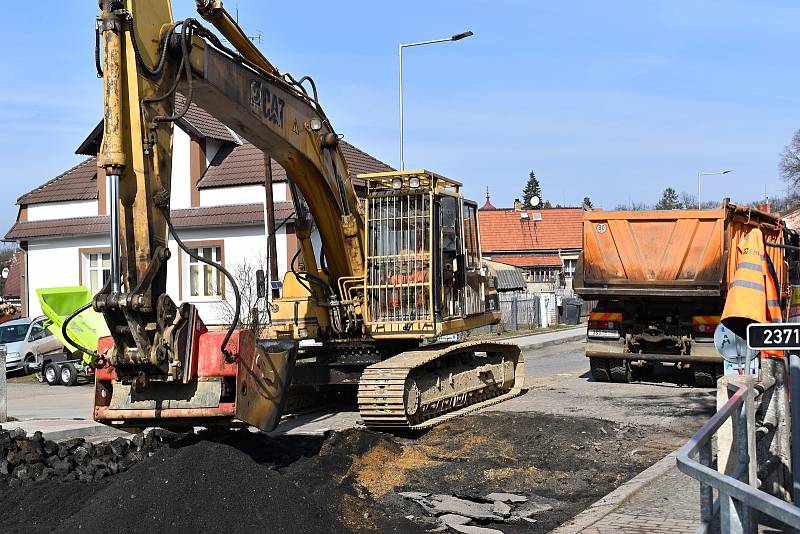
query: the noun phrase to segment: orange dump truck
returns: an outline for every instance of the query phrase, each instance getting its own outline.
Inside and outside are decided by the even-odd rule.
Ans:
[[[719,209],[698,210],[586,212],[584,217],[583,252],[578,263],[574,285],[576,292],[585,299],[598,301],[588,321],[586,353],[594,380],[626,382],[646,376],[656,363],[668,362],[681,367],[691,367],[696,386],[712,388],[722,371],[722,360],[713,343],[713,335],[723,309],[728,285],[735,271],[737,260],[737,244],[741,236],[754,227],[759,226],[768,242],[783,243],[785,226],[778,216],[729,203],[727,199]],[[787,271],[782,248],[766,247],[776,271],[784,299],[788,296]]]

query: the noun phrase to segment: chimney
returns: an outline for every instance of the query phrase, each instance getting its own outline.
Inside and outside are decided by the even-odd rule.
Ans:
[[[514,211],[519,212],[521,211],[522,207],[522,205],[519,199],[518,198],[514,200]]]

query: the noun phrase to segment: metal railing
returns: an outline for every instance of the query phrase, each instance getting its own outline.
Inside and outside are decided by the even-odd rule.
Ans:
[[[754,413],[754,401],[775,386],[775,378],[769,376],[764,380],[753,384],[732,382],[720,384],[731,397],[725,403],[679,451],[677,458],[678,467],[684,473],[700,482],[700,500],[701,522],[698,533],[709,532],[715,525],[715,518],[719,520],[719,531],[725,533],[757,533],[758,512],[777,520],[790,528],[800,527],[800,509],[794,505],[757,488],[757,461],[755,449],[757,434]],[[732,444],[727,464],[730,475],[719,472],[713,466],[713,438],[730,419],[732,426]],[[718,500],[713,499],[714,489],[718,492]]]

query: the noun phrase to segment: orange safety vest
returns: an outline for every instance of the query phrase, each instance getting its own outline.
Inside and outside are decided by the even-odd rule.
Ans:
[[[728,287],[728,292],[721,320],[722,324],[738,335],[744,338],[747,334],[747,326],[752,323],[782,322],[779,292],[779,284],[772,264],[765,252],[763,235],[760,229],[754,227],[738,242],[736,250],[737,256],[734,276]],[[783,351],[763,351],[761,356],[783,356]]]

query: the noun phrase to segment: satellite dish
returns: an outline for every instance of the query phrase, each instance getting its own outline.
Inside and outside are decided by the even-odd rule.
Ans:
[[[530,200],[531,206],[534,207],[538,206],[538,205],[540,202],[540,198],[537,196],[533,196]]]
[[[9,274],[9,269],[10,268],[6,267],[2,269],[2,277],[3,279],[7,279]]]
[[[748,351],[747,344],[745,339],[737,335],[720,323],[717,326],[714,333],[714,343],[717,350],[727,362],[738,365],[743,364]]]

